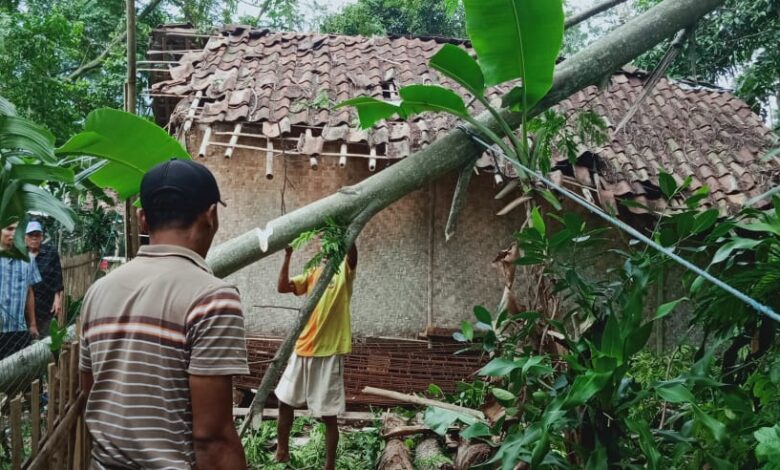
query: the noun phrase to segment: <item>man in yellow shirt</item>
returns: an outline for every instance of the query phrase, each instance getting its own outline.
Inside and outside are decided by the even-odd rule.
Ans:
[[[295,409],[307,406],[313,416],[322,420],[326,427],[326,461],[325,470],[335,470],[336,453],[339,437],[337,416],[345,411],[344,373],[343,365],[344,355],[350,353],[352,344],[350,304],[357,261],[357,250],[354,243],[314,310],[297,341],[295,349],[275,391],[279,404],[277,461],[282,462],[289,460],[289,438]],[[293,249],[287,246],[277,288],[280,293],[293,293],[298,296],[310,294],[323,271],[322,267],[313,268],[301,275],[289,278],[289,265]]]

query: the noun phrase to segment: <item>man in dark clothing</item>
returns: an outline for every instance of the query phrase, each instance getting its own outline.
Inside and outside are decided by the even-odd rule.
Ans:
[[[41,223],[37,221],[32,221],[27,224],[25,240],[30,257],[34,260],[42,279],[39,283],[32,286],[35,298],[35,311],[36,321],[41,337],[49,335],[51,319],[55,316],[60,325],[64,325],[62,305],[63,285],[63,275],[59,256],[56,249],[49,244],[43,242],[43,228]]]

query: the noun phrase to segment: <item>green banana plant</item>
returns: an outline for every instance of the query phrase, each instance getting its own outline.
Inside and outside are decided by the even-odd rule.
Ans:
[[[15,236],[13,249],[0,251],[0,255],[28,259],[24,242],[24,229],[30,212],[40,212],[51,216],[70,231],[74,225],[74,214],[69,207],[42,187],[43,183],[72,184],[75,176],[71,170],[57,165],[57,158],[54,152],[54,137],[49,131],[17,115],[14,106],[4,98],[0,98],[0,226],[5,227],[15,222],[19,222]]]
[[[479,59],[475,60],[463,48],[447,43],[430,59],[430,66],[460,85],[487,109],[499,124],[502,136],[493,132],[470,115],[462,97],[450,89],[436,85],[410,85],[399,90],[400,102],[388,102],[365,96],[343,101],[337,107],[351,106],[356,108],[361,127],[370,128],[379,121],[396,115],[403,119],[424,112],[445,112],[466,121],[511,158],[526,165],[533,164],[527,136],[526,113],[545,96],[552,86],[553,73],[563,40],[564,17],[562,0],[464,0],[467,31]],[[508,82],[519,82],[503,99],[502,108],[523,114],[522,138],[517,137],[501,114],[489,101],[485,95],[486,87],[498,85]],[[504,138],[508,139],[511,145],[505,143]]]

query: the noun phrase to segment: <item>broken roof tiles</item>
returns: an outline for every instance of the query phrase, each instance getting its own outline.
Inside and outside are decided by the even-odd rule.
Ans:
[[[397,88],[414,83],[434,83],[458,89],[457,85],[428,67],[428,61],[448,39],[420,38],[373,38],[291,33],[272,33],[240,26],[226,28],[219,37],[211,37],[202,52],[192,52],[182,55],[179,65],[172,69],[170,80],[154,84],[152,93],[191,96],[203,91],[202,111],[194,119],[202,124],[243,122],[256,125],[266,137],[276,138],[290,133],[294,126],[317,129],[311,139],[302,134],[299,150],[306,154],[317,154],[327,142],[361,143],[384,148],[387,158],[398,160],[449,132],[457,121],[447,115],[423,114],[407,122],[391,121],[369,131],[359,130],[354,109],[333,109],[333,104],[361,95],[397,100]],[[613,204],[613,196],[659,198],[658,175],[662,168],[673,173],[679,182],[690,175],[694,189],[706,184],[710,189],[709,204],[731,210],[752,195],[759,194],[780,182],[780,159],[761,163],[760,158],[776,139],[747,105],[725,90],[705,89],[662,78],[633,117],[620,131],[614,132],[615,123],[620,123],[641,92],[647,74],[629,66],[614,74],[605,90],[592,86],[578,92],[556,106],[558,111],[570,117],[582,110],[595,111],[608,125],[610,141],[581,155],[597,155],[600,177],[599,199]],[[579,169],[567,170],[583,185],[595,187],[595,178]],[[489,98],[497,101],[505,90],[492,89]],[[555,168],[564,168],[569,164],[562,155]],[[182,122],[182,117],[170,116],[172,122]],[[472,111],[479,112],[482,106],[472,105]],[[185,112],[187,107],[177,106],[177,111]]]

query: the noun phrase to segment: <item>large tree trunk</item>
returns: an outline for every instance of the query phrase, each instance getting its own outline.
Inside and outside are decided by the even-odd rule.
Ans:
[[[384,208],[407,194],[452,171],[458,170],[479,156],[483,150],[463,131],[454,128],[447,136],[354,186],[342,188],[338,192],[269,222],[264,230],[255,229],[213,248],[207,260],[217,276],[224,277],[283,248],[302,232],[322,226],[327,216],[351,220],[372,202]],[[694,24],[705,15],[723,4],[725,0],[667,0],[605,36],[558,66],[551,91],[528,115],[535,116],[585,87],[599,83],[603,78],[677,32]],[[15,366],[5,379],[13,382],[18,375],[37,367],[43,367],[48,359],[42,356],[23,367]],[[499,126],[487,113],[478,118],[494,131],[499,131]],[[520,114],[505,113],[505,117],[514,128],[520,125]],[[10,363],[17,364],[17,354],[6,359]]]
[[[482,149],[463,131],[454,129],[445,137],[358,184],[343,188],[334,194],[268,222],[265,231],[258,228],[219,245],[211,251],[208,261],[217,276],[224,277],[283,248],[302,232],[321,226],[327,216],[350,220],[372,200],[384,208],[407,194],[452,171],[458,170],[482,153]],[[551,91],[529,114],[535,116],[585,87],[597,84],[606,76],[679,31],[694,24],[702,17],[722,4],[726,0],[667,0],[613,31],[558,66]],[[486,112],[478,118],[497,133],[500,127]],[[504,113],[513,128],[519,126],[522,117],[518,114]]]

